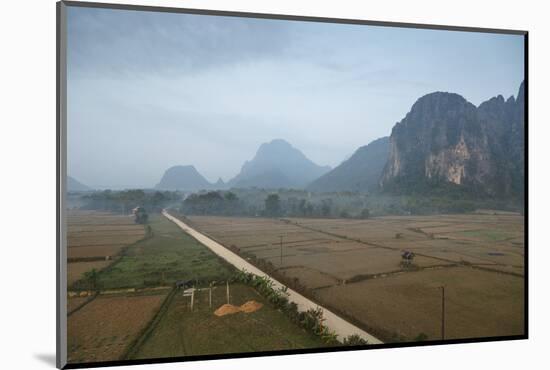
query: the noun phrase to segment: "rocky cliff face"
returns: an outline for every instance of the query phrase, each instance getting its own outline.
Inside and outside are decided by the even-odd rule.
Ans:
[[[438,92],[426,95],[417,101],[403,120],[394,126],[390,139],[390,154],[380,180],[382,188],[406,192],[422,189],[428,189],[435,184],[452,184],[472,190],[477,193],[502,196],[523,194],[524,104],[524,88],[522,83],[517,98],[511,97],[506,101],[500,95],[476,107],[457,94]]]

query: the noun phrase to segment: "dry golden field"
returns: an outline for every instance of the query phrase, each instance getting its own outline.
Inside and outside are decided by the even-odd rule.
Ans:
[[[487,213],[453,215],[380,217],[366,220],[334,219],[275,219],[193,216],[188,218],[191,225],[260,265],[270,267],[276,276],[292,286],[299,286],[313,298],[387,341],[410,341],[422,336],[434,340],[441,338],[441,286],[445,286],[445,338],[467,338],[523,334],[524,328],[524,216],[511,213]],[[411,266],[401,266],[401,254],[403,250],[413,251],[416,256]]]

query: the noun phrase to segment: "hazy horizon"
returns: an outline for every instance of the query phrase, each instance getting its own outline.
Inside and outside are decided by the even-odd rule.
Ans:
[[[236,175],[245,161],[252,158],[261,144],[278,138],[286,140],[318,165],[337,166],[358,148],[390,133],[394,124],[402,119],[417,99],[434,91],[455,92],[476,105],[497,95],[514,96],[524,78],[523,36],[304,22],[85,8],[68,6],[68,174],[88,186],[117,188],[132,187],[150,188],[156,185],[167,168],[176,165],[192,165],[211,183],[220,177],[226,182]]]

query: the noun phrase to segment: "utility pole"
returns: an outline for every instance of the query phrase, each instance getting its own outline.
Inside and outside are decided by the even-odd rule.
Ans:
[[[283,261],[283,257],[282,242],[283,237],[284,236],[280,235],[280,268],[282,268]]]
[[[445,287],[443,286],[441,286],[441,333],[442,340],[446,339],[445,338]]]

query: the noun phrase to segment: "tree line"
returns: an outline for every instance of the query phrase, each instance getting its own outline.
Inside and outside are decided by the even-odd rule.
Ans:
[[[399,196],[369,195],[349,193],[309,193],[305,191],[296,191],[281,189],[277,191],[271,191],[255,189],[233,189],[226,191],[205,191],[188,194],[177,191],[147,191],[137,189],[120,191],[105,190],[83,195],[81,208],[107,211],[131,215],[133,208],[142,207],[148,212],[158,212],[165,208],[174,208],[184,214],[259,217],[295,217],[318,218],[349,218],[366,219],[374,215],[419,215],[445,213],[468,213],[480,208],[488,209],[516,210],[517,206],[509,201],[469,199],[460,198],[456,199],[446,196],[403,195]]]
[[[303,198],[291,197],[283,200],[278,193],[269,194],[265,197],[262,204],[252,203],[240,198],[234,193],[230,191],[223,192],[217,191],[211,191],[209,192],[192,194],[183,201],[179,211],[185,214],[200,215],[248,216],[253,217],[261,216],[266,217],[352,217],[347,211],[343,210],[338,211],[331,199],[324,199],[319,202],[315,203]],[[353,217],[368,218],[370,214],[369,210],[365,208]]]
[[[81,196],[84,202],[83,209],[101,210],[125,214],[131,214],[133,209],[140,206],[150,212],[159,212],[164,208],[177,203],[182,200],[182,196],[179,192],[161,191],[155,191],[147,192],[139,189],[133,190],[116,191],[108,190],[96,192]]]

